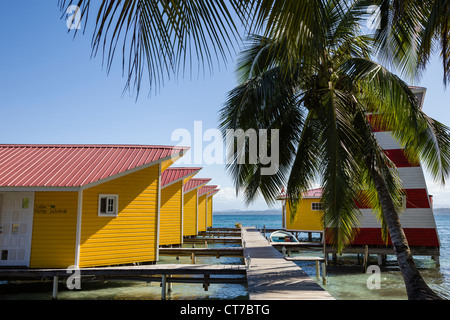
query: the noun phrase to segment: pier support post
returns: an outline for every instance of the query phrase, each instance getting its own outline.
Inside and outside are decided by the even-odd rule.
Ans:
[[[172,293],[172,282],[165,280],[168,282],[167,285],[168,290],[167,291],[169,295]],[[167,278],[170,278],[171,276],[172,275],[168,275]]]
[[[438,256],[431,256],[431,258],[435,261],[436,265],[436,267],[439,267],[440,265],[440,257]]]
[[[363,266],[363,273],[366,273],[367,268],[368,264],[369,252],[367,244],[364,249],[364,253]]]
[[[58,286],[59,278],[58,276],[54,276],[53,279],[53,286],[52,299],[55,300],[57,299],[58,291]]]
[[[323,285],[326,285],[327,283],[326,269],[326,265],[323,261],[322,263],[322,279]]]
[[[167,281],[167,277],[166,275],[162,275],[161,288],[161,298],[162,300],[166,300],[166,289]]]
[[[317,261],[315,262],[316,268],[316,277],[319,278],[320,278],[320,274],[319,261]]]
[[[210,277],[209,274],[205,274],[204,277],[204,281],[203,285],[204,291],[208,291],[208,288],[210,284],[209,285],[209,281]]]
[[[332,253],[332,259],[334,264],[337,264],[337,253]]]
[[[383,265],[384,264],[386,259],[386,255],[380,254],[378,254],[377,257],[377,261],[379,266]]]

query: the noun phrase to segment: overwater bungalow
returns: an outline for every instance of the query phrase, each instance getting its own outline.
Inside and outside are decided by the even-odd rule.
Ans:
[[[207,230],[208,226],[212,226],[212,224],[208,222],[208,193],[209,193],[218,187],[217,185],[207,185],[198,189],[198,232],[202,232]],[[212,206],[211,208],[211,213],[212,211]],[[212,222],[212,217],[211,220]]]
[[[373,130],[380,145],[386,154],[395,165],[398,171],[405,192],[404,205],[400,218],[401,224],[406,236],[413,255],[429,255],[438,260],[440,252],[440,244],[432,206],[432,197],[428,192],[424,174],[420,163],[411,163],[405,155],[404,148],[394,138],[391,132],[378,128],[374,123]],[[292,231],[323,231],[320,218],[323,213],[320,202],[321,194],[321,189],[307,191],[297,207],[298,211],[295,215],[291,214],[289,203],[283,195],[279,198],[282,202],[285,229]],[[361,252],[361,247],[368,246],[373,252],[377,252],[381,255],[391,253],[391,243],[389,239],[388,245],[383,241],[380,224],[373,213],[372,209],[357,201],[358,207],[362,214],[356,237],[346,251],[351,252]],[[422,108],[426,90],[424,88],[412,87],[413,91],[418,99]],[[328,251],[333,249],[329,247]]]
[[[403,203],[403,210],[400,216],[400,220],[409,244],[413,251],[418,252],[429,253],[437,258],[439,255],[440,244],[432,206],[432,197],[428,192],[427,186],[422,167],[420,162],[414,163],[410,162],[407,158],[404,151],[404,146],[400,145],[394,138],[391,132],[385,130],[377,126],[375,121],[373,124],[373,131],[380,145],[391,161],[395,164],[402,182],[405,195]],[[353,243],[356,245],[367,244],[374,246],[381,246],[385,244],[381,239],[381,232],[378,221],[372,213],[372,209],[359,202],[357,203],[362,213],[361,224],[361,229]],[[419,102],[420,109],[423,106],[426,90],[425,88],[417,87],[411,87]]]
[[[161,191],[161,174],[186,152],[188,148],[164,146],[120,145],[0,145],[0,266],[16,266],[46,268],[66,268],[73,265],[80,267],[115,265],[143,262],[155,262],[158,258],[158,225],[160,209],[158,201]]]
[[[319,189],[312,189],[302,194],[302,200],[297,205],[297,210],[295,214],[291,214],[292,209],[288,201],[282,201],[282,227],[288,231],[303,232],[311,233],[316,232],[323,233],[323,224],[322,220],[323,212],[321,201],[322,189],[318,188]],[[279,199],[281,200],[285,200],[285,196],[281,195]]]
[[[206,224],[208,228],[212,227],[213,225],[213,196],[217,194],[218,193],[220,189],[215,189],[207,193],[207,220]]]
[[[161,180],[161,191],[160,214],[159,245],[166,245],[183,244],[183,236],[184,214],[183,210],[184,206],[184,197],[183,188],[202,168],[188,168],[182,167],[180,168],[168,168],[162,173]]]
[[[184,195],[183,196],[184,207],[183,209],[184,213],[183,232],[183,236],[194,236],[198,234],[198,189],[202,187],[206,184],[212,180],[210,179],[204,179],[192,178],[184,185],[183,190]]]

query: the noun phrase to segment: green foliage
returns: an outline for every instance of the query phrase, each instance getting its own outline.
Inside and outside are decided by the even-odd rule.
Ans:
[[[355,201],[361,201],[373,208],[383,228],[383,235],[387,240],[387,229],[381,209],[379,193],[372,179],[372,172],[377,172],[382,176],[399,213],[401,212],[402,186],[394,165],[383,152],[372,131],[372,123],[397,132],[396,137],[405,147],[410,159],[420,156],[435,177],[443,181],[448,177],[450,167],[449,132],[447,127],[429,118],[421,111],[416,98],[406,83],[379,64],[371,60],[374,38],[361,33],[361,13],[365,10],[367,3],[359,1],[343,4],[331,1],[299,1],[288,10],[300,10],[301,14],[292,14],[293,21],[281,18],[277,20],[266,12],[260,14],[267,20],[268,30],[264,35],[250,35],[246,47],[241,53],[237,68],[239,85],[230,91],[220,114],[220,125],[225,136],[227,129],[280,129],[280,161],[278,174],[262,177],[259,169],[263,166],[259,161],[242,163],[235,161],[243,155],[250,156],[248,147],[242,151],[236,149],[234,144],[228,146],[235,159],[227,168],[234,180],[237,191],[243,191],[247,203],[251,203],[260,194],[269,203],[273,203],[279,195],[280,190],[286,186],[286,194],[293,213],[303,193],[319,182],[323,190],[322,203],[325,209],[324,220],[328,239],[340,250],[353,239],[360,215]],[[294,22],[300,26],[293,34],[288,30],[289,24]],[[373,123],[368,119],[371,114]]]

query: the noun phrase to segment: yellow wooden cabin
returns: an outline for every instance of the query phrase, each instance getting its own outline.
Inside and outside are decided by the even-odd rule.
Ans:
[[[297,205],[297,211],[292,213],[291,207],[285,196],[283,195],[278,199],[282,201],[282,216],[283,228],[289,231],[308,232],[323,232],[323,224],[322,220],[323,214],[321,203],[322,189],[313,189],[306,192],[302,195],[302,198]]]
[[[194,236],[198,234],[198,189],[202,187],[212,179],[199,179],[193,178],[188,181],[184,186],[183,191],[183,199],[184,203],[183,214],[183,236]]]
[[[213,225],[213,196],[219,192],[219,189],[214,189],[214,190],[208,193],[207,196],[207,221],[206,223],[207,227],[212,227]]]
[[[212,226],[212,218],[211,216],[209,223],[208,220],[208,198],[209,200],[208,194],[212,191],[217,188],[217,185],[207,185],[200,188],[199,187],[198,194],[198,232],[202,232],[207,230],[207,228]],[[211,212],[212,215],[212,200],[210,200]]]
[[[153,262],[158,260],[158,224],[160,212],[161,182],[161,173],[186,152],[187,148],[161,146],[107,145],[0,145],[0,266],[18,266],[42,268],[66,268],[70,266],[84,267],[126,264],[140,262]]]
[[[184,196],[183,189],[187,182],[201,170],[201,168],[189,168],[182,167],[178,168],[168,168],[162,173],[161,194],[159,244],[161,246],[179,244],[183,244],[183,227],[184,223],[190,224],[190,215],[186,220],[184,213]]]

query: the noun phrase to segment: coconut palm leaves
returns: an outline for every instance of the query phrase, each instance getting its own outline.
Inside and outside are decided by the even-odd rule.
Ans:
[[[310,47],[297,42],[292,45],[284,35],[272,39],[255,35],[249,40],[250,46],[242,53],[238,66],[239,78],[243,83],[231,91],[227,102],[221,113],[221,129],[267,129],[268,119],[275,120],[269,125],[280,130],[280,136],[290,138],[280,141],[280,169],[276,176],[261,177],[257,173],[259,164],[240,164],[233,162],[228,167],[234,178],[237,187],[243,187],[248,203],[260,192],[269,203],[275,200],[282,185],[287,184],[287,193],[294,207],[302,193],[318,182],[323,185],[323,203],[328,212],[324,217],[324,223],[330,230],[329,237],[340,249],[353,238],[359,215],[355,202],[362,190],[370,186],[361,179],[366,169],[363,159],[366,145],[356,128],[370,126],[366,117],[355,117],[365,112],[360,102],[359,87],[353,82],[358,80],[358,75],[349,64],[350,59],[369,59],[370,39],[355,33],[360,19],[330,1],[326,6],[319,6],[321,19],[317,22],[320,26],[321,47]],[[367,201],[373,201],[375,192],[366,191]],[[385,175],[393,175],[385,164]],[[297,49],[305,55],[299,60]],[[383,164],[390,163],[385,157]],[[356,118],[363,123],[356,124]],[[360,10],[349,7],[356,12]],[[263,180],[269,183],[260,184]],[[266,191],[269,185],[271,192]]]
[[[319,1],[311,14],[315,14],[314,19],[307,17],[297,37],[287,33],[275,32],[269,36],[251,36],[248,48],[242,52],[237,69],[240,85],[231,91],[221,113],[221,127],[224,133],[229,129],[257,130],[271,128],[280,129],[280,169],[276,175],[262,177],[257,170],[263,165],[258,161],[242,163],[234,161],[228,165],[228,169],[234,179],[237,189],[243,191],[248,203],[260,193],[269,202],[273,202],[278,195],[276,191],[287,185],[286,195],[294,209],[302,194],[315,182],[321,184],[323,191],[322,200],[325,211],[323,218],[328,240],[340,250],[353,239],[360,214],[356,202],[360,201],[373,209],[383,228],[384,237],[395,235],[395,248],[402,266],[407,265],[412,259],[397,216],[401,212],[402,186],[394,165],[380,147],[372,131],[373,125],[397,132],[395,136],[405,147],[411,161],[419,155],[438,179],[443,180],[448,177],[450,166],[448,144],[450,135],[447,127],[429,118],[423,113],[413,92],[401,79],[379,64],[371,60],[372,39],[360,33],[362,2],[356,1],[343,7],[334,1]],[[230,148],[235,160],[249,149],[237,150]],[[415,267],[409,265],[415,277],[420,278]]]
[[[144,72],[148,72],[150,85],[155,89],[163,85],[166,79],[180,73],[184,73],[185,68],[190,68],[190,74],[194,72],[193,68],[198,68],[199,73],[203,72],[208,69],[213,71],[213,66],[228,59],[239,39],[235,22],[237,9],[235,1],[194,1],[172,0],[104,0],[100,2],[87,0],[58,0],[62,11],[71,5],[79,6],[81,13],[81,19],[85,29],[88,21],[89,14],[94,10],[95,24],[92,40],[93,56],[101,49],[108,72],[112,67],[114,58],[119,50],[122,54],[122,63],[123,73],[127,80],[126,89],[134,88],[138,94],[142,84]]]
[[[404,73],[412,78],[418,78],[425,69],[429,61],[431,55],[439,51],[444,70],[443,81],[446,86],[450,78],[450,1],[446,0],[429,0],[425,1],[405,0],[377,0],[372,2],[380,7],[380,25],[376,32],[378,47],[383,61],[390,61]]]

